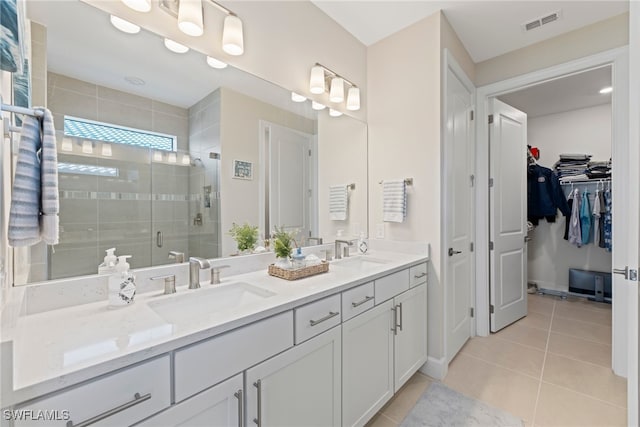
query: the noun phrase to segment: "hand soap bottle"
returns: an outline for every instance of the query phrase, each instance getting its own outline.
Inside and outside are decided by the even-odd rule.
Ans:
[[[360,235],[358,242],[358,252],[363,255],[367,253],[368,249],[368,242],[365,236],[365,232],[361,232]]]
[[[115,248],[111,248],[106,250],[106,255],[102,264],[99,265],[98,270],[98,274],[112,274],[116,272],[115,266],[116,266],[118,260],[115,254]]]
[[[129,270],[130,265],[126,260],[132,256],[128,255],[126,256],[118,256],[118,262],[115,267],[116,271],[109,277],[108,286],[108,308],[114,308],[122,307],[132,303],[136,292],[135,277]]]
[[[302,253],[301,248],[297,247],[299,248],[296,248],[296,252],[292,255],[293,263],[293,269],[297,269],[305,267],[305,257]]]

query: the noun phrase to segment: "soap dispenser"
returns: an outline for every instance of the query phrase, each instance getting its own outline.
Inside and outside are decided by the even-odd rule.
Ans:
[[[118,260],[115,254],[115,248],[111,248],[106,250],[106,255],[104,258],[103,263],[99,265],[98,270],[98,274],[112,274],[116,272],[115,268]]]
[[[296,247],[296,251],[292,256],[294,269],[297,269],[305,267],[305,256],[303,255],[300,247],[298,247],[297,249]]]
[[[129,270],[130,265],[126,260],[132,256],[129,255],[118,257],[118,262],[115,267],[116,271],[109,277],[108,286],[108,308],[115,308],[122,307],[132,303],[136,292],[135,277]]]
[[[367,253],[368,249],[368,242],[365,236],[365,232],[360,232],[360,234],[358,242],[358,252],[363,255]]]

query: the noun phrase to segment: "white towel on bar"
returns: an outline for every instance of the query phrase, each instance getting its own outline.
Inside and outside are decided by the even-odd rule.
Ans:
[[[39,108],[45,115],[40,119],[26,115],[23,120],[19,146],[19,150],[13,186],[9,220],[8,235],[9,244],[14,247],[32,245],[42,240],[49,245],[54,245],[58,243],[59,235],[59,205],[56,138],[52,114],[48,109]]]
[[[331,220],[347,220],[348,204],[348,194],[347,185],[345,184],[343,185],[338,185],[330,186],[329,191],[329,211]]]
[[[404,180],[383,181],[383,221],[388,222],[396,222],[400,223],[404,221],[406,217],[407,204],[406,191],[406,184]]]

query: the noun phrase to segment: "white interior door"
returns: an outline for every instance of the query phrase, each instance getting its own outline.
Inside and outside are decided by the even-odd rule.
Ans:
[[[288,230],[299,230],[301,236],[309,236],[311,228],[311,202],[312,198],[311,157],[312,136],[279,125],[269,124],[269,137],[267,154],[269,158],[268,163],[268,226],[271,231],[275,226],[282,227]]]
[[[447,305],[447,359],[449,363],[470,337],[472,320],[471,315],[474,270],[470,247],[472,241],[474,209],[473,200],[473,156],[474,152],[472,119],[473,95],[469,84],[465,84],[451,68],[447,66],[446,91],[446,105],[445,168],[446,173],[445,192],[446,243],[445,248],[446,270],[445,274]]]
[[[489,196],[490,222],[490,319],[491,332],[495,332],[527,315],[527,294],[526,290],[527,266],[527,254],[525,241],[527,216],[526,148],[527,142],[527,119],[526,114],[496,99],[491,99],[489,112],[490,188]]]

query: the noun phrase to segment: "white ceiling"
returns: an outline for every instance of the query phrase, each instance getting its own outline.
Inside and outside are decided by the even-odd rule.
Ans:
[[[317,0],[310,0],[317,6],[362,42],[368,46],[442,9],[475,63],[477,63],[593,23],[628,11],[628,1],[609,0],[601,1],[486,1],[479,0],[467,1],[450,0],[446,1],[406,1],[402,0],[386,1]],[[560,20],[526,33],[522,29],[521,24],[546,15],[562,9],[562,16]]]

